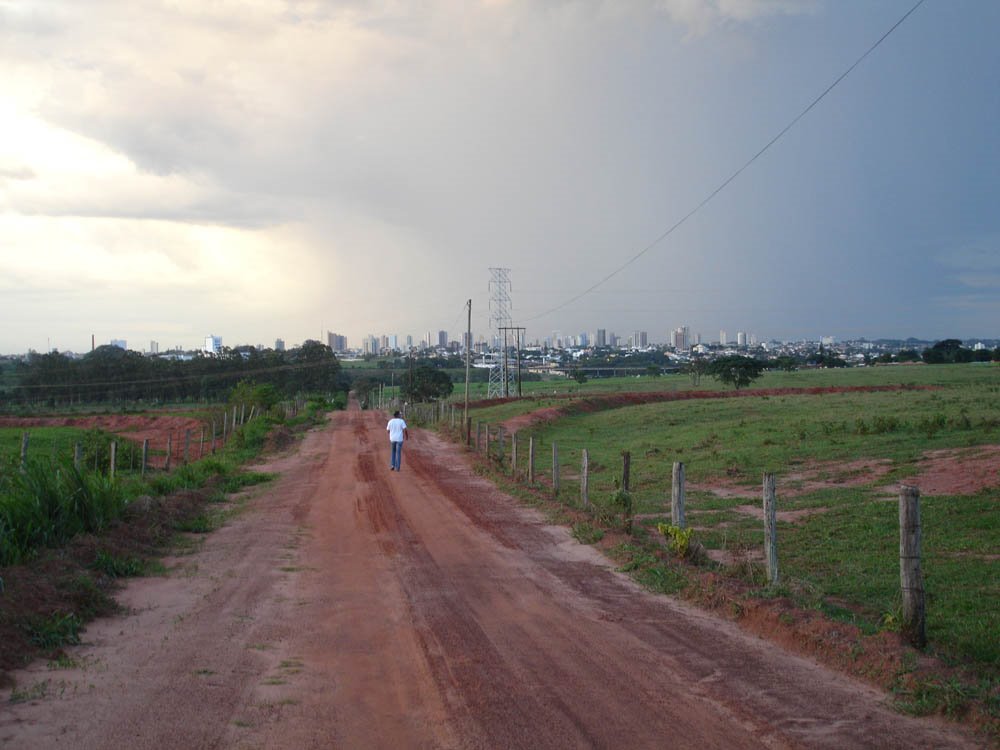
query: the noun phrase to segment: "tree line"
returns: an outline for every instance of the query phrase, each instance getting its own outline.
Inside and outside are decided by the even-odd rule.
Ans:
[[[79,359],[54,351],[47,354],[33,353],[15,365],[13,375],[0,390],[0,405],[45,405],[53,407],[82,403],[168,402],[191,401],[209,402],[226,400],[237,383],[245,381],[269,385],[284,398],[303,393],[332,393],[349,389],[349,382],[330,346],[308,339],[299,347],[283,351],[244,346],[225,349],[218,355],[198,353],[187,359],[165,356],[149,356],[111,346],[100,346]]]

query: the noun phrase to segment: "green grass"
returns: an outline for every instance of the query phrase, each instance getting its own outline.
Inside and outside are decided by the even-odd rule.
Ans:
[[[779,522],[779,559],[782,579],[792,585],[802,605],[815,607],[832,619],[850,621],[867,633],[897,621],[900,605],[898,561],[898,508],[893,488],[900,480],[917,475],[928,451],[1000,444],[1000,367],[961,365],[869,368],[766,374],[753,388],[898,385],[936,386],[932,389],[672,401],[572,415],[530,429],[536,443],[536,476],[543,486],[551,481],[551,444],[559,444],[562,501],[579,508],[579,477],[582,449],[589,451],[592,522],[577,522],[573,535],[588,542],[603,525],[616,526],[613,498],[622,473],[622,450],[631,452],[630,490],[636,514],[653,516],[637,521],[637,533],[655,533],[655,523],[669,513],[672,462],[681,460],[686,468],[688,525],[696,527],[693,539],[709,550],[727,550],[740,558],[763,545],[763,523],[737,508],[760,505],[761,477],[765,471],[777,474],[779,511],[820,510],[793,523]],[[1000,662],[1000,571],[1000,510],[996,490],[975,495],[922,498],[924,570],[931,651],[947,660],[968,664],[995,676]],[[792,495],[787,488],[804,489],[798,474],[806,470],[830,481],[845,477],[838,465],[861,459],[883,461],[885,474],[851,477],[853,483]],[[614,550],[624,569],[636,571],[652,589],[670,591],[681,586],[676,574],[629,549]],[[689,380],[680,376],[592,381],[577,389],[585,395],[641,385],[660,390],[692,388]],[[568,404],[566,399],[538,398],[475,409],[474,421],[497,422],[536,409]],[[760,584],[759,566],[746,561],[731,571]],[[746,497],[719,497],[706,488],[721,481]],[[527,433],[521,435],[518,470],[527,473]],[[703,379],[700,388],[720,390],[714,381]]]

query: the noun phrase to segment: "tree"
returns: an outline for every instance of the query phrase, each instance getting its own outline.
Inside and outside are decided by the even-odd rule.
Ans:
[[[454,391],[454,385],[446,372],[425,366],[420,366],[413,369],[412,374],[404,380],[400,387],[400,393],[403,398],[410,402],[430,401],[447,397]]]
[[[764,368],[763,363],[753,358],[737,355],[731,355],[714,360],[709,367],[709,374],[720,382],[733,385],[737,390],[748,385],[761,376]]]
[[[697,386],[700,384],[700,380],[703,374],[707,372],[709,368],[709,361],[701,357],[694,357],[684,366],[683,371],[690,376],[692,385]]]

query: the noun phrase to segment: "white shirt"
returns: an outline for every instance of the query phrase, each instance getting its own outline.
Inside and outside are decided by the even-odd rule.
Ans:
[[[404,430],[408,429],[404,420],[400,418],[394,418],[389,420],[386,428],[389,433],[389,438],[391,442],[403,442],[404,438]]]

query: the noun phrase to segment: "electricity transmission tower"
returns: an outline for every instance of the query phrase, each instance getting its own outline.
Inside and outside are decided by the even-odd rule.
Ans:
[[[491,326],[497,333],[489,379],[487,398],[509,397],[516,390],[519,380],[518,371],[511,368],[510,346],[515,346],[515,354],[519,366],[520,337],[522,329],[515,329],[511,323],[510,268],[490,268],[491,276],[490,285],[490,312]]]

